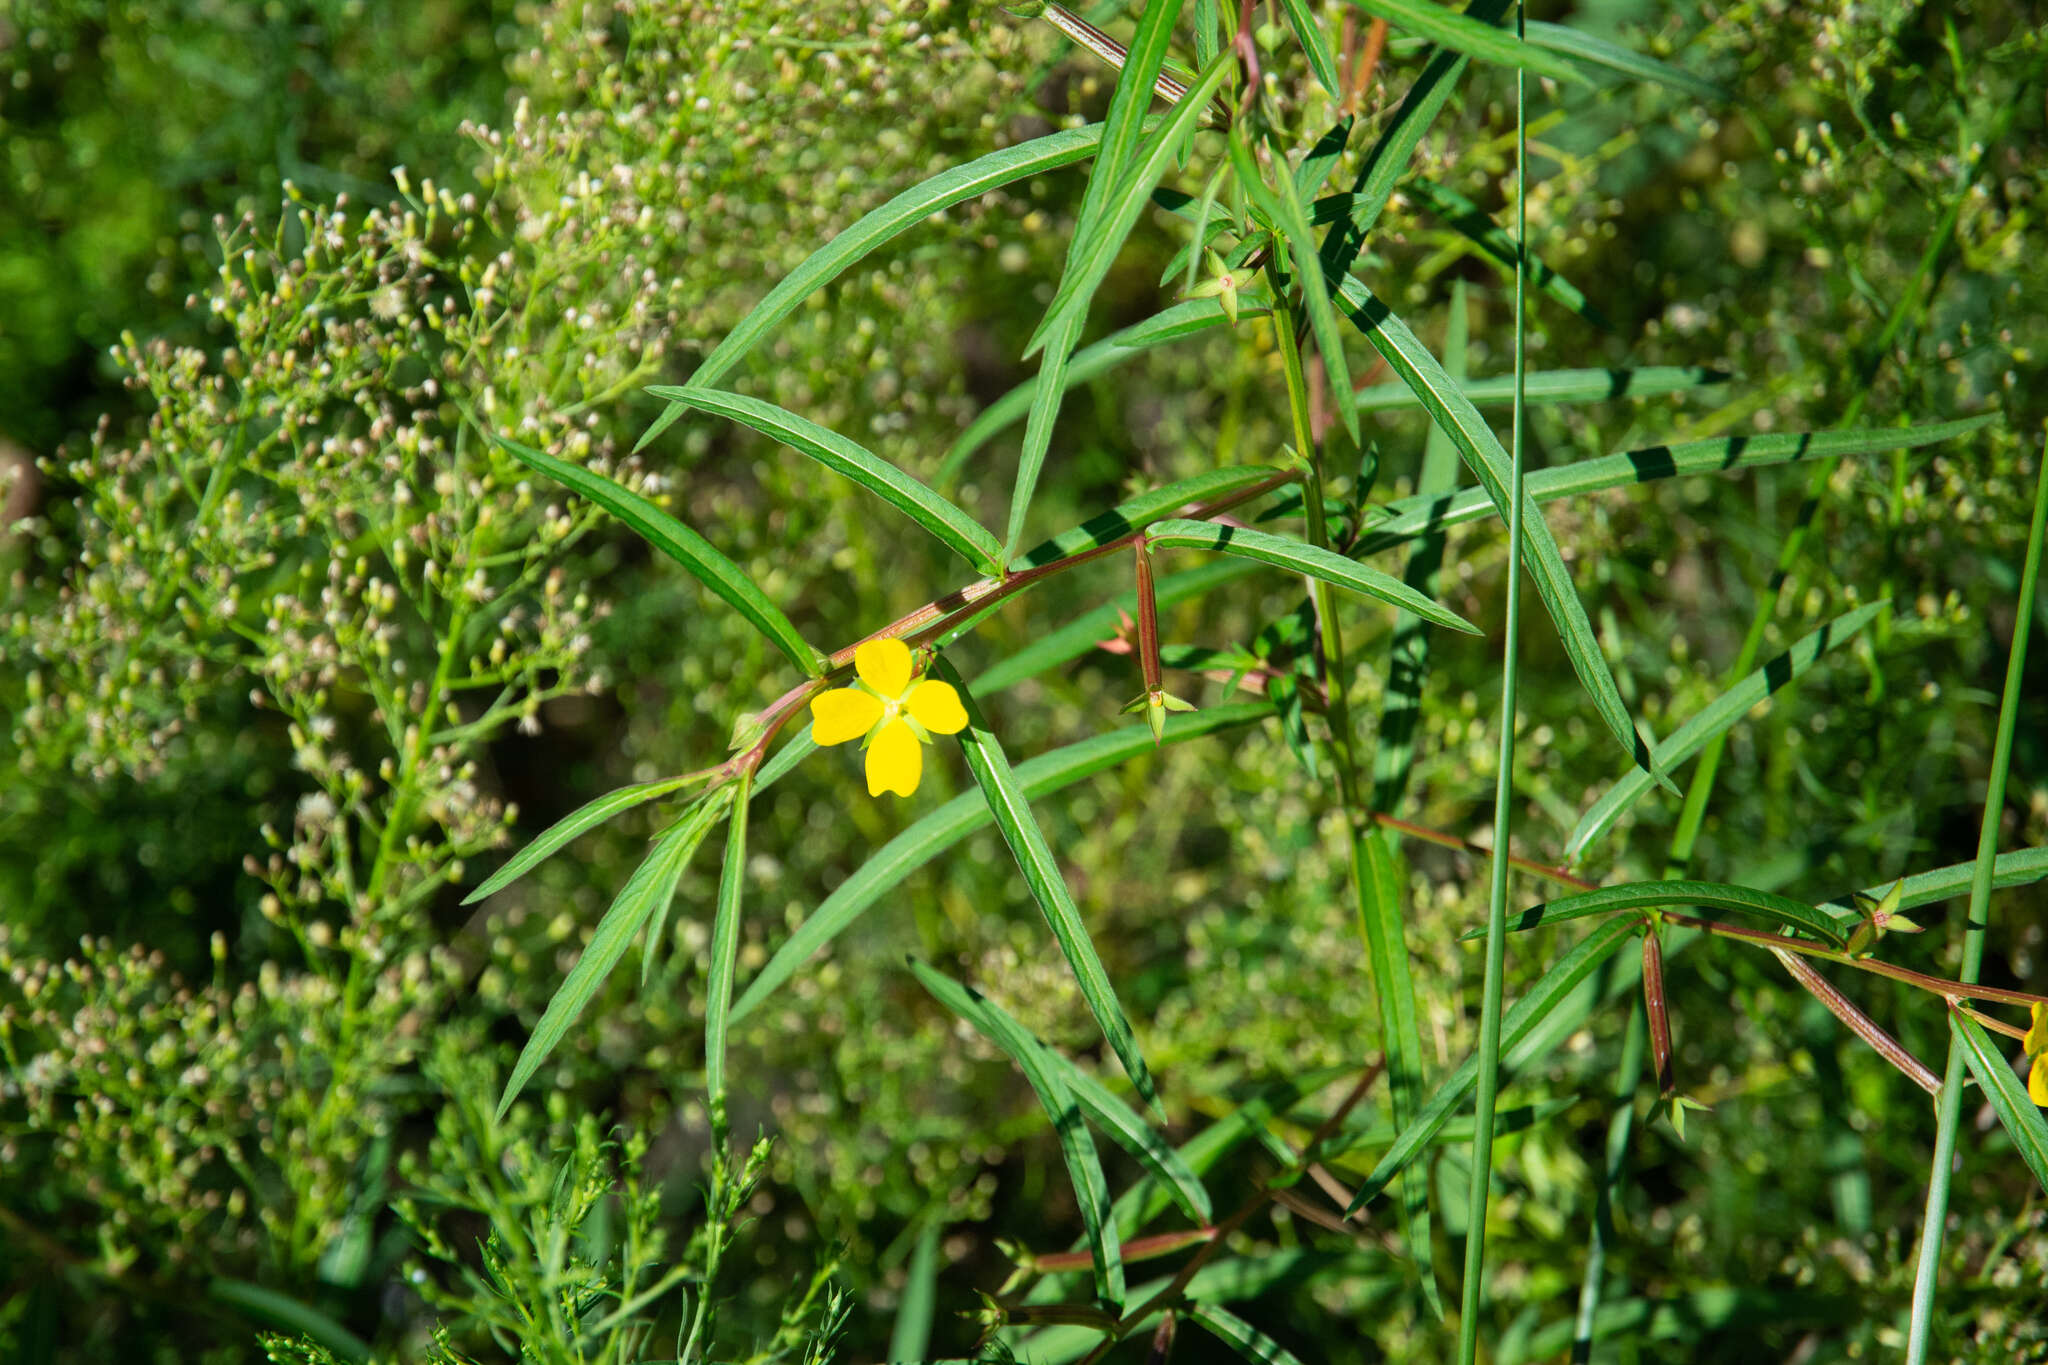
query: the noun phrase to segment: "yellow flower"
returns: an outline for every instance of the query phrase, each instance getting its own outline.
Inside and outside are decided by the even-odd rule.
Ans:
[[[2023,1039],[2023,1050],[2031,1062],[2028,1079],[2028,1096],[2038,1105],[2048,1108],[2048,1005],[2036,1003],[2031,1008],[2031,1025]]]
[[[957,692],[949,683],[934,679],[914,680],[912,652],[900,639],[881,639],[864,642],[856,648],[855,667],[860,683],[819,694],[812,699],[812,741],[825,747],[865,736],[867,784],[871,797],[888,790],[906,798],[914,793],[922,772],[921,744],[930,742],[931,733],[952,735],[965,728],[969,720]]]

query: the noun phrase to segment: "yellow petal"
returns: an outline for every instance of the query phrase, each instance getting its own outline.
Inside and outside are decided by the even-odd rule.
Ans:
[[[882,697],[893,700],[901,697],[910,684],[913,661],[911,651],[902,641],[892,638],[865,641],[856,648],[855,667],[860,679]]]
[[[913,731],[903,721],[895,720],[885,725],[867,748],[866,773],[870,796],[878,796],[886,790],[907,798],[914,793],[921,777],[922,761],[921,746]]]
[[[949,735],[957,733],[968,725],[968,717],[957,693],[949,683],[935,679],[927,679],[917,683],[905,699],[905,708],[914,719],[932,733]]]
[[[848,687],[824,692],[812,698],[811,707],[813,715],[812,740],[819,745],[833,745],[859,738],[869,732],[883,715],[884,705],[879,699],[857,688]]]
[[[2048,1055],[2036,1055],[2032,1060],[2028,1081],[2028,1093],[2033,1102],[2042,1107],[2048,1107]]]
[[[2036,1004],[2031,1006],[2031,1025],[2023,1038],[2023,1049],[2028,1056],[2039,1057],[2048,1054],[2048,1005]]]

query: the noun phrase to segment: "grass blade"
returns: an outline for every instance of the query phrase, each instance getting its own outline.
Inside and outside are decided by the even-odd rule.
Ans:
[[[821,677],[826,669],[826,659],[803,639],[781,609],[768,599],[738,566],[701,536],[644,497],[607,478],[534,449],[496,436],[490,438],[521,462],[608,509],[655,548],[679,564],[736,610],[809,676]]]
[[[1034,567],[1099,547],[1159,521],[1191,505],[1223,498],[1261,483],[1268,483],[1289,472],[1260,464],[1209,471],[1146,492],[1103,512],[1069,531],[1040,543],[1013,562],[1012,569]]]
[[[792,975],[908,875],[992,821],[990,806],[978,791],[954,797],[893,838],[836,887],[755,976],[731,1012],[734,1022],[754,1012]],[[1025,797],[1036,800],[1156,748],[1146,728],[1124,726],[1018,763],[1013,774]],[[1169,717],[1163,742],[1181,742],[1266,718],[1271,709],[1262,703],[1242,703]]]
[[[1990,766],[1964,933],[1960,981],[1975,984],[1980,976],[1996,860],[1997,840],[2004,808],[2012,747],[2023,693],[2024,672],[2048,513],[2048,459],[2038,468],[2036,495],[2019,583],[2014,626]],[[1962,1080],[1967,1058],[1960,1023],[1951,1015],[1954,1028],[1942,1091],[1937,1104],[1937,1129],[1922,1228],[1907,1345],[1907,1365],[1919,1365],[1928,1347],[1957,1136],[1961,1119]]]
[[[985,797],[995,823],[1015,857],[1038,904],[1076,976],[1079,988],[1107,1042],[1142,1098],[1157,1111],[1160,1103],[1129,1023],[1044,836],[1030,810],[1029,801],[988,721],[950,663],[942,658],[934,663],[933,675],[951,683],[964,697],[970,725],[957,736],[967,763]]]
[[[1965,1060],[2021,1156],[2044,1190],[2048,1192],[2048,1124],[2003,1054],[1976,1021],[1957,1011],[1951,1010],[1951,1021]],[[2048,1060],[2036,1058],[2034,1066],[2048,1065]]]
[[[1506,1014],[1501,1026],[1500,1051],[1505,1055],[1531,1034],[1599,965],[1637,931],[1639,922],[1624,917],[1605,923],[1569,951]],[[1348,1215],[1381,1193],[1429,1144],[1454,1111],[1472,1091],[1478,1079],[1479,1058],[1476,1052],[1444,1081],[1375,1166],[1354,1197]]]
[[[1152,349],[1228,324],[1229,319],[1215,298],[1201,298],[1179,303],[1074,353],[1061,373],[1061,383],[1069,389],[1105,374]],[[1036,375],[998,398],[979,414],[948,450],[933,477],[933,483],[944,487],[958,477],[971,456],[1001,432],[1029,413],[1040,383]],[[1240,319],[1261,317],[1269,310],[1264,302],[1241,292],[1239,306]]]
[[[1845,947],[1856,917],[1840,917],[1828,910],[1761,890],[1721,883],[1671,880],[1618,884],[1536,905],[1514,914],[1506,927],[1513,933],[1575,919],[1658,907],[1690,905],[1736,912],[1781,927],[1803,931],[1838,948]],[[1471,930],[1460,936],[1467,941],[1482,936],[1483,930]]]
[[[672,792],[696,779],[687,775],[617,789],[591,801],[560,820],[532,840],[466,897],[461,904],[469,905],[481,900],[512,884],[582,833],[628,810]]]
[[[1830,649],[1851,640],[1889,605],[1881,601],[1861,607],[1815,629],[1786,651],[1729,688],[1656,746],[1653,758],[1659,770],[1670,770],[1696,753],[1714,736],[1725,732],[1737,724],[1759,703],[1805,673]],[[1592,842],[1604,834],[1649,789],[1650,777],[1637,768],[1625,774],[1586,812],[1569,838],[1566,849],[1566,864],[1577,863]]]
[[[1227,1310],[1214,1304],[1196,1301],[1189,1304],[1186,1311],[1188,1317],[1233,1348],[1240,1357],[1257,1365],[1302,1365],[1297,1356]]]
[[[1337,554],[1294,539],[1248,528],[1205,522],[1171,519],[1158,522],[1147,531],[1148,538],[1154,546],[1199,548],[1242,557],[1303,574],[1390,603],[1428,621],[1469,634],[1479,634],[1477,627],[1392,577]]]
[[[889,502],[983,573],[1001,574],[1000,549],[994,537],[963,511],[922,483],[843,435],[775,405],[753,398],[719,390],[658,385],[647,391],[680,404],[734,420],[787,445]]]
[[[1725,103],[1732,97],[1724,87],[1614,42],[1564,25],[1540,21],[1527,21],[1525,37],[1528,43],[1583,63],[1605,68],[1647,82],[1657,83],[1711,102]]]
[[[715,794],[694,808],[686,822],[654,846],[625,884],[598,924],[587,947],[550,1000],[521,1053],[496,1109],[501,1118],[540,1065],[555,1049],[636,936],[673,895],[689,858],[713,823],[724,814],[727,799]]]
[[[1016,181],[1074,164],[1095,155],[1104,131],[1102,125],[1089,125],[1026,141],[955,166],[896,195],[833,237],[775,286],[701,363],[690,378],[694,387],[715,386],[785,318],[815,292],[900,233],[949,208]],[[667,415],[640,440],[641,447],[674,417]]]
[[[1728,437],[1652,447],[1530,473],[1527,491],[1540,503],[1663,478],[1749,469],[1799,461],[1919,447],[1954,439],[1998,420],[1994,415],[1920,427],[1853,430],[1830,433],[1791,433],[1775,436]],[[1494,506],[1484,489],[1468,489],[1450,496],[1417,495],[1386,505],[1387,519],[1374,525],[1353,553],[1365,558],[1429,531],[1487,518]]]
[[[1339,284],[1352,319],[1422,401],[1432,417],[1449,435],[1505,523],[1515,521],[1508,497],[1512,466],[1507,453],[1476,409],[1409,328],[1354,277],[1346,276]],[[1603,722],[1638,766],[1651,768],[1662,786],[1671,784],[1654,765],[1650,749],[1628,713],[1555,540],[1527,491],[1515,504],[1523,513],[1524,540],[1517,558],[1526,557],[1531,575],[1574,668]]]
[[[926,1359],[932,1323],[935,1315],[938,1257],[944,1226],[938,1216],[931,1216],[920,1230],[897,1312],[885,1361],[891,1362],[919,1362]]]
[[[922,985],[939,1001],[981,1033],[1012,1059],[1024,1074],[1054,1126],[1073,1185],[1093,1260],[1098,1298],[1113,1311],[1120,1308],[1126,1290],[1119,1243],[1109,1219],[1107,1185],[1094,1144],[1061,1071],[1049,1064],[1049,1050],[1010,1016],[980,994],[913,958],[908,963]]]
[[[1451,11],[1427,0],[1351,0],[1369,14],[1387,20],[1393,27],[1419,36],[1471,58],[1570,83],[1588,84],[1580,70],[1554,52],[1520,39],[1472,16]]]
[[[1306,0],[1281,0],[1289,22],[1301,44],[1312,71],[1318,81],[1333,98],[1341,96],[1341,84],[1335,59],[1328,38]]]
[[[734,798],[710,948],[705,1029],[705,1068],[707,1097],[715,1144],[723,1145],[726,1133],[726,1057],[730,1004],[738,954],[745,872],[748,807],[751,794],[751,775],[740,776]]]

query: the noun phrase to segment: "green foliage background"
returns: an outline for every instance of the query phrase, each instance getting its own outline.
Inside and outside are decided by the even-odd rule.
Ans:
[[[1007,1059],[957,1027],[900,966],[905,952],[940,963],[1106,1079],[1116,1071],[1003,845],[986,830],[908,881],[735,1034],[733,1129],[772,1150],[714,1153],[699,1093],[713,858],[688,870],[650,979],[620,970],[507,1117],[491,1113],[509,1063],[663,816],[641,809],[478,908],[457,903],[504,851],[610,787],[718,762],[736,721],[785,687],[789,669],[738,620],[617,527],[480,444],[467,416],[615,474],[715,540],[818,642],[847,643],[957,583],[953,566],[790,451],[694,416],[635,454],[656,402],[791,266],[870,207],[945,165],[1103,113],[1113,74],[998,7],[628,3],[348,4],[23,4],[0,16],[0,369],[15,384],[0,429],[39,469],[13,464],[0,659],[1,1244],[0,1356],[11,1359],[667,1359],[713,1300],[713,1359],[881,1358],[924,1230],[939,1228],[933,1356],[970,1350],[976,1293],[1004,1282],[1007,1240],[1060,1251],[1081,1227],[1046,1121]],[[1635,82],[1561,91],[1533,126],[1532,248],[1583,287],[1609,328],[1537,302],[1531,367],[1711,366],[1730,382],[1682,394],[1534,409],[1530,448],[1545,465],[1688,438],[2001,415],[1966,441],[1841,464],[1765,651],[1881,595],[1894,610],[1734,733],[1693,873],[1816,901],[1972,855],[2043,422],[2043,45],[2025,7],[1585,4],[1549,18],[1623,41],[1728,87],[1725,105]],[[1683,1088],[1714,1112],[1638,1123],[1609,1266],[1614,1359],[1859,1358],[1899,1347],[1933,1124],[1920,1094],[1760,956],[1701,944],[1670,971]],[[1328,805],[1271,723],[1148,755],[1037,806],[1185,1139],[1272,1079],[1377,1056],[1379,1020]],[[928,478],[974,414],[1033,371],[1017,359],[1056,284],[1083,182],[1077,170],[998,190],[901,239],[810,301],[734,382]],[[1662,735],[1717,693],[1809,477],[1794,468],[1654,484],[1550,508],[1628,705]],[[1288,439],[1270,330],[1252,324],[1151,353],[1071,394],[1031,523],[1050,534],[1144,487],[1275,452]],[[1625,999],[1507,1096],[1555,1112],[1507,1142],[1492,1207],[1498,1358],[1556,1358],[1577,1291]],[[753,806],[741,982],[870,851],[969,781],[942,749],[913,803],[869,802],[843,752],[815,756]],[[2003,1362],[2043,1348],[2048,1211],[1995,1127],[1966,1124],[1941,1305],[1945,1356]],[[1334,1264],[1266,1287],[1238,1310],[1307,1359],[1439,1359],[1453,1339],[1376,1223],[1355,1245],[1285,1211],[1246,1224],[1247,1248]],[[1481,525],[1452,535],[1441,598],[1490,634],[1436,639],[1406,819],[1461,835],[1482,832],[1494,777],[1502,536]],[[1546,625],[1526,634],[1516,845],[1546,863],[1617,766]],[[1369,243],[1367,277],[1437,347],[1462,281],[1479,376],[1508,370],[1511,284],[1408,195]],[[1409,936],[1432,1075],[1472,1049],[1484,862],[1413,844]],[[1096,650],[988,703],[1015,757],[1120,725],[1134,662]],[[1421,148],[1416,170],[1497,212],[1512,174],[1512,83],[1479,69]],[[1035,592],[951,653],[968,678],[1129,586],[1117,560]],[[1092,311],[1089,340],[1157,310],[1184,227],[1161,212],[1143,220]],[[1296,608],[1300,587],[1273,574],[1166,613],[1169,642],[1223,647]],[[2039,847],[2048,831],[2048,691],[2026,690],[2000,847]],[[2038,885],[2000,894],[1986,980],[2042,989],[2048,904]],[[1653,793],[1584,862],[1588,876],[1658,876],[1676,803]],[[1947,1047],[1940,1007],[1910,990],[1843,984],[1923,1060]],[[1370,417],[1380,500],[1413,490],[1427,427],[1413,412]],[[1329,117],[1279,28],[1264,53],[1297,146]],[[1003,516],[1017,431],[973,459],[954,490],[985,523]],[[1953,975],[1962,913],[1953,903],[1887,957]],[[1463,1232],[1463,1153],[1435,1161],[1440,1267]],[[1384,118],[1420,60],[1397,35],[1365,115]],[[1509,998],[1572,938],[1561,929],[1514,942]],[[1218,1173],[1219,1208],[1267,1167],[1240,1153]],[[1369,666],[1351,704],[1376,715],[1383,683]],[[1353,647],[1383,659],[1382,618]]]

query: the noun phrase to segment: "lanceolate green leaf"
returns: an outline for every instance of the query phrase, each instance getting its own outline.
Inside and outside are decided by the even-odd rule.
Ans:
[[[1345,276],[1339,285],[1353,321],[1416,393],[1439,426],[1450,436],[1505,522],[1510,520],[1508,507],[1510,464],[1506,451],[1469,400],[1409,328],[1354,277]],[[1557,629],[1565,650],[1604,723],[1638,766],[1652,766],[1651,751],[1628,713],[1555,540],[1532,498],[1523,509],[1524,553],[1531,577]],[[1665,786],[1670,782],[1655,770]]]
[[[1846,946],[1848,931],[1853,926],[1827,910],[1756,889],[1726,884],[1694,881],[1653,881],[1611,886],[1532,906],[1511,916],[1506,927],[1511,931],[1528,930],[1574,919],[1664,907],[1693,906],[1742,914],[1774,925],[1802,931],[1839,948]],[[1467,939],[1479,937],[1484,931],[1470,931],[1460,937]]]
[[[1650,397],[1726,383],[1728,374],[1703,367],[1645,367],[1633,369],[1578,369],[1532,372],[1526,376],[1526,403],[1531,406]],[[1512,373],[1475,379],[1459,379],[1460,390],[1477,407],[1499,407],[1511,404],[1515,387]],[[1423,406],[1422,401],[1408,384],[1397,382],[1368,387],[1357,395],[1361,413]],[[1529,471],[1528,478],[1531,488],[1542,471]]]
[[[941,658],[933,666],[932,675],[952,684],[964,696],[970,725],[957,736],[966,761],[989,806],[995,825],[1006,841],[1075,975],[1083,997],[1109,1045],[1142,1098],[1157,1110],[1156,1090],[1129,1023],[1048,844],[1030,809],[1029,801],[1007,757],[976,702],[950,663]]]
[[[628,880],[599,923],[587,947],[551,999],[517,1061],[497,1108],[501,1117],[544,1060],[552,1053],[641,929],[672,898],[688,859],[713,824],[724,814],[727,798],[715,792],[691,812],[689,819],[655,845]]]
[[[1911,875],[1903,879],[1896,908],[1904,912],[1961,895],[1970,890],[1976,864],[1973,860]],[[2034,847],[1998,855],[1993,868],[1993,889],[2003,889],[2032,884],[2048,878],[2048,847]],[[1820,907],[1838,919],[1853,923],[1858,916],[1849,901],[1831,901]],[[1892,890],[1893,883],[1888,882],[1865,889],[1864,894],[1881,899]]]
[[[1417,176],[1408,183],[1408,191],[1427,209],[1476,246],[1512,279],[1517,253],[1514,237],[1502,228],[1473,201],[1449,188]],[[1527,282],[1570,311],[1603,330],[1610,326],[1605,316],[1588,301],[1581,290],[1532,253],[1527,263]]]
[[[826,898],[752,980],[731,1013],[735,1021],[762,1007],[791,975],[907,876],[991,821],[990,806],[978,791],[957,796],[911,825],[877,851]],[[1140,724],[1103,733],[1017,764],[1013,775],[1025,798],[1036,799],[1155,749],[1149,729]],[[1240,703],[1169,717],[1164,742],[1176,743],[1263,719],[1270,711],[1263,703]]]
[[[1714,102],[1726,102],[1730,97],[1728,91],[1721,86],[1617,43],[1560,24],[1531,20],[1525,24],[1525,42],[1585,63],[1609,69],[1641,80],[1653,82]]]
[[[1351,0],[1368,13],[1388,21],[1389,25],[1482,61],[1574,83],[1585,83],[1585,78],[1577,68],[1554,53],[1521,40],[1490,23],[1448,9],[1429,0]]]
[[[2016,1148],[2044,1190],[2048,1192],[2048,1124],[2001,1051],[1976,1021],[1958,1012],[1951,1011],[1951,1022],[1968,1068],[1975,1077]],[[2035,1057],[2033,1066],[2048,1066],[2048,1057]]]
[[[1655,761],[1660,770],[1672,768],[1688,759],[1713,737],[1734,727],[1757,704],[1810,669],[1825,652],[1849,641],[1885,609],[1885,602],[1866,605],[1825,624],[1805,636],[1789,650],[1743,678],[1656,746]],[[1583,816],[1567,842],[1566,859],[1574,863],[1649,787],[1649,777],[1639,769],[1624,774]]]
[[[1046,1052],[1086,1114],[1102,1130],[1165,1184],[1175,1203],[1198,1225],[1213,1219],[1213,1210],[1207,1191],[1168,1141],[1102,1083],[1050,1049]]]
[[[1504,1070],[1510,1063],[1509,1052],[1547,1018],[1553,1008],[1568,997],[1593,970],[1636,932],[1636,921],[1623,916],[1602,925],[1573,948],[1509,1009],[1502,1023],[1501,1046]],[[1470,1093],[1477,1080],[1478,1058],[1475,1052],[1439,1086],[1414,1120],[1406,1126],[1357,1192],[1347,1213],[1354,1212],[1380,1193],[1421,1152]]]
[[[1133,165],[1105,202],[1099,218],[1085,237],[1078,227],[1059,288],[1038,330],[1038,339],[1049,338],[1055,322],[1084,312],[1148,201],[1153,187],[1172,162],[1177,146],[1195,127],[1200,114],[1223,83],[1235,61],[1233,52],[1221,52],[1202,72],[1190,93],[1143,143]]]
[[[1926,426],[1721,438],[1652,447],[1529,473],[1525,484],[1529,494],[1541,504],[1615,487],[1672,477],[1742,470],[1796,461],[1918,447],[1958,438],[1998,420],[1994,415]],[[1495,510],[1486,490],[1473,488],[1449,496],[1420,494],[1386,505],[1386,519],[1374,525],[1353,553],[1366,558],[1434,529],[1485,519]],[[1532,389],[1541,376],[1531,376]]]
[[[936,1285],[941,1237],[944,1231],[944,1221],[934,1213],[928,1217],[919,1233],[893,1327],[886,1360],[890,1362],[916,1362],[925,1360],[936,1307]]]
[[[714,386],[811,294],[902,232],[926,221],[931,215],[1011,183],[1085,160],[1096,153],[1104,129],[1094,124],[1060,132],[996,151],[949,169],[898,194],[831,239],[776,285],[690,376],[694,387]],[[674,417],[668,415],[642,438],[641,447]]]
[[[1340,77],[1328,37],[1307,0],[1281,0],[1289,22],[1302,46],[1312,71],[1327,93],[1334,97],[1340,95]]]
[[[1215,1304],[1197,1301],[1189,1304],[1186,1310],[1190,1318],[1233,1348],[1241,1358],[1257,1365],[1300,1365],[1299,1359],[1291,1352],[1229,1311]]]
[[[1015,561],[1012,567],[1020,570],[1093,549],[1150,525],[1193,504],[1215,500],[1274,480],[1287,472],[1270,466],[1250,465],[1209,471],[1138,495],[1071,530],[1035,546]]]
[[[1359,432],[1354,390],[1344,352],[1342,333],[1324,281],[1317,245],[1307,213],[1283,157],[1275,150],[1278,161],[1277,188],[1264,182],[1247,138],[1234,129],[1229,140],[1230,156],[1239,182],[1287,246],[1299,292],[1328,375],[1328,390],[1347,434],[1356,445]]]
[[[1006,560],[1020,542],[1037,482],[1050,447],[1052,433],[1066,390],[1065,369],[1086,317],[1079,310],[1063,318],[1054,326],[1041,360],[1039,373],[1032,395],[1020,458],[1007,517],[1005,535],[998,555]]]
[[[707,984],[705,1036],[706,1089],[713,1128],[723,1137],[727,1096],[726,1059],[729,1013],[739,945],[746,861],[746,837],[752,776],[743,775],[736,784],[711,942]]]
[[[628,810],[677,790],[695,779],[686,776],[660,780],[617,789],[590,802],[555,823],[525,846],[463,900],[464,905],[473,904],[512,884],[582,833]]]
[[[1383,600],[1432,622],[1467,633],[1478,634],[1477,626],[1416,592],[1398,579],[1307,543],[1253,529],[1186,520],[1166,520],[1154,524],[1147,533],[1154,546],[1199,548],[1243,557],[1308,575],[1339,587]]]
[[[954,504],[935,493],[931,488],[842,435],[770,403],[725,391],[691,387],[657,386],[648,391],[672,401],[734,420],[785,444],[881,497],[915,520],[924,529],[984,573],[1001,574],[1000,549],[994,537]]]
[[[643,496],[586,469],[501,437],[491,439],[525,464],[611,511],[656,549],[678,563],[736,610],[810,676],[821,676],[826,668],[824,657],[804,640],[782,610],[769,600],[743,571],[699,534],[675,519]]]
[[[1062,372],[1062,382],[1069,389],[1095,378],[1152,349],[1228,324],[1220,303],[1212,297],[1181,302],[1074,353]],[[934,483],[944,487],[957,478],[971,456],[998,434],[1028,414],[1038,388],[1037,376],[1010,390],[983,410],[951,446],[934,475]],[[1262,295],[1255,300],[1240,294],[1240,319],[1261,317],[1268,311]]]
[[[1109,1203],[1106,1180],[1092,1139],[1062,1071],[1050,1063],[1048,1050],[1027,1030],[989,1000],[916,959],[910,959],[911,970],[933,996],[1005,1052],[1024,1074],[1052,1123],[1066,1161],[1094,1262],[1098,1297],[1114,1311],[1120,1307],[1126,1290],[1119,1241],[1108,1218]]]

